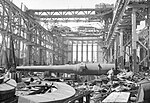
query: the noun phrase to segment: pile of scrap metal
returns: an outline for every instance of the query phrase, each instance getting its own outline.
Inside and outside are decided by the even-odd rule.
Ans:
[[[132,103],[150,103],[150,96],[149,98],[150,92],[150,76],[148,72],[147,71],[145,72],[133,73],[132,71],[124,70],[119,70],[119,72],[117,74],[113,75],[113,79],[107,78],[109,77],[104,76],[100,79],[97,79],[95,80],[91,83],[89,85],[90,90],[92,90],[93,91],[90,103],[94,103],[103,101],[107,96],[113,92],[128,92],[130,93],[130,97],[128,101]],[[87,89],[87,86],[86,87]]]
[[[61,82],[47,81],[42,81],[36,80],[32,78],[29,79],[31,80],[24,82],[18,83],[16,94],[18,97],[18,103],[38,103],[36,102],[41,103],[50,103],[48,102],[62,103],[67,99],[75,95],[75,91],[74,88],[66,84]]]
[[[150,93],[150,77],[148,71],[139,72],[137,73],[133,73],[132,71],[126,70],[124,70],[122,71],[116,75],[116,78],[114,75],[112,87],[111,90],[111,92],[115,91],[120,92],[131,92],[129,101],[132,102],[140,103],[142,102],[146,103],[150,103],[150,97],[148,96]]]
[[[55,100],[58,99],[58,101],[60,100],[64,100],[66,103],[72,101],[76,101],[76,100],[80,101],[84,101],[84,98],[89,98],[90,95],[90,102],[90,103],[94,103],[103,101],[107,96],[113,92],[130,92],[130,96],[129,101],[134,103],[135,102],[139,102],[150,103],[149,101],[150,85],[150,77],[149,75],[150,73],[147,71],[136,73],[131,72],[133,71],[125,70],[117,70],[117,73],[111,70],[108,72],[108,76],[107,75],[103,75],[99,76],[99,79],[96,79],[92,81],[86,81],[86,83],[82,83],[82,84],[77,82],[72,84],[75,84],[70,86],[69,86],[64,83],[58,82],[53,82],[53,83],[48,81],[46,82],[43,81],[43,82],[37,80],[34,85],[35,78],[34,78],[33,82],[31,78],[30,83],[26,82],[21,84],[21,86],[18,86],[17,91],[17,92],[19,96],[18,102],[19,100],[21,102],[25,100],[25,102],[30,101],[35,101],[37,102],[36,98],[38,97],[35,97],[40,95],[40,96],[45,98],[45,96],[52,96],[53,98],[53,93],[57,93],[55,92],[48,92],[50,91],[54,91],[51,89],[54,89],[60,93],[62,93],[61,95],[64,95],[65,98],[67,98],[69,99],[63,99],[62,96],[59,98],[55,98]],[[68,94],[63,94],[67,91],[69,87],[72,91],[69,97],[68,96]],[[109,73],[113,73],[115,75],[109,76],[110,75]],[[46,100],[53,101],[53,99],[52,99],[48,99]],[[62,89],[63,85],[65,89]],[[72,88],[71,87],[71,86],[75,88],[74,89]],[[35,99],[33,97],[34,95]],[[46,102],[45,99],[44,102]],[[75,89],[76,91],[73,90]],[[76,92],[79,91],[81,92]],[[88,100],[89,102],[89,99],[87,99]]]
[[[15,91],[17,84],[15,80],[7,78],[5,75],[5,73],[2,73],[2,68],[0,68],[0,103],[11,103],[9,102],[14,103],[16,103],[17,99],[17,97],[15,95]]]

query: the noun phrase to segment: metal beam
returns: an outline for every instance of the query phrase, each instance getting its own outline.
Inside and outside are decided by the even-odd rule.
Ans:
[[[89,14],[83,15],[79,15],[73,14],[75,15],[33,15],[37,18],[92,18],[96,15],[93,14],[92,16],[92,14],[88,15]]]
[[[78,42],[77,40],[76,49],[76,61],[78,64]]]
[[[132,68],[133,72],[138,72],[139,70],[138,71],[137,60],[137,46],[136,46],[138,38],[136,32],[136,10],[137,9],[133,8],[132,13]]]
[[[21,48],[22,45],[24,46],[25,45],[29,46],[30,52],[32,51],[31,56],[28,56],[27,59],[30,59],[32,55],[34,55],[32,59],[33,60],[34,60],[39,57],[38,53],[37,52],[38,50],[43,49],[48,51],[51,53],[56,53],[54,54],[63,56],[64,54],[59,53],[61,52],[55,52],[49,48],[51,48],[54,42],[51,42],[52,38],[52,33],[48,31],[37,22],[36,22],[34,18],[30,16],[26,13],[24,12],[20,9],[14,4],[9,0],[0,0],[0,9],[2,13],[0,15],[0,26],[3,28],[0,28],[0,36],[2,32],[3,33],[9,38],[10,35],[12,35],[16,42],[16,44],[15,49],[17,53],[16,53],[18,57],[22,54],[25,55],[27,54],[25,49],[20,50],[17,48]],[[32,35],[32,37],[31,39],[27,38],[27,35],[30,36]],[[43,42],[40,45],[39,41]],[[45,54],[43,58],[45,58],[46,55]],[[41,37],[39,36],[40,34],[41,36]],[[8,40],[7,42],[9,42]],[[21,43],[22,41],[22,44]]]
[[[87,40],[86,49],[86,62],[89,62],[88,55],[88,42]]]
[[[81,43],[81,62],[83,62],[83,40]]]
[[[39,22],[50,23],[56,23],[60,22],[64,23],[71,22],[101,22],[101,20],[99,19],[92,19],[94,20],[90,19],[84,19],[78,18],[71,20],[67,18],[66,20],[66,18],[60,19],[48,19],[47,17],[45,21],[45,19],[35,18],[35,20]]]
[[[120,58],[121,62],[120,60],[121,64],[121,69],[124,69],[124,51],[123,38],[124,32],[123,34],[123,29],[121,29],[120,32]]]
[[[114,15],[114,20],[113,18],[112,24],[109,30],[108,37],[107,35],[106,41],[107,41],[111,38],[115,31],[115,29],[118,25],[119,22],[123,15],[122,15],[125,10],[125,9],[127,6],[129,2],[129,0],[123,1],[125,0],[119,0],[119,3],[118,1],[115,9],[115,11],[116,11]]]
[[[73,35],[73,37],[70,33],[69,35],[62,36],[62,37],[67,38],[86,38],[90,37],[88,38],[94,37],[95,38],[96,37],[98,38],[103,35],[93,35],[95,34],[91,35],[93,34],[89,35]]]
[[[59,22],[57,21],[61,22],[63,21],[65,22],[69,22],[70,20],[73,21],[79,22],[83,21],[83,22],[87,21],[90,22],[94,21],[98,22],[102,20],[101,17],[112,12],[113,12],[113,7],[114,9],[113,5],[109,5],[111,6],[107,6],[104,8],[92,9],[86,8],[88,9],[53,9],[47,10],[49,9],[42,10],[44,9],[40,10],[34,10],[32,9],[25,11],[29,14],[34,18],[38,20],[38,21],[49,22]],[[73,20],[71,19],[72,17],[73,19]],[[44,20],[45,19],[47,20]]]
[[[101,40],[99,38],[95,39],[89,39],[91,38],[87,39],[69,39],[67,40],[78,41],[92,41],[90,40],[95,41]]]

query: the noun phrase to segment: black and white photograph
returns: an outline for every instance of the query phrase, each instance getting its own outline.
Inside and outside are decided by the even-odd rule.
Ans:
[[[0,103],[150,103],[150,0],[0,0]]]

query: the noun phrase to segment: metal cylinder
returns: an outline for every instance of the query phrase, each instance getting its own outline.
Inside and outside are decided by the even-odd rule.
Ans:
[[[81,64],[71,65],[60,65],[44,66],[20,66],[16,67],[16,70],[19,71],[34,71],[41,72],[48,71],[52,72],[65,73],[73,73],[81,75],[97,75],[106,74],[109,69],[110,71],[110,69],[115,67],[115,64],[108,64],[92,63],[79,63]]]

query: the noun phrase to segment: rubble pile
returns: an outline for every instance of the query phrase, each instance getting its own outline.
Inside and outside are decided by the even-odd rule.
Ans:
[[[150,73],[149,71],[145,71],[136,73],[131,72],[133,71],[121,70],[120,72],[116,74],[111,76],[108,74],[107,78],[103,76],[105,78],[98,79],[100,80],[95,80],[92,84],[92,89],[91,89],[93,92],[91,99],[92,102],[90,103],[95,103],[95,102],[104,100],[107,96],[113,92],[128,92],[130,93],[130,97],[128,101],[128,102],[132,103],[139,102],[150,103],[150,96],[149,98],[150,92]]]
[[[98,78],[91,81],[87,81],[82,83],[70,81],[67,82],[67,84],[71,85],[76,91],[77,92],[75,97],[74,98],[70,98],[73,100],[81,97],[82,96],[86,95],[86,93],[90,94],[90,103],[97,103],[101,102],[105,99],[112,93],[117,94],[116,92],[118,92],[118,94],[122,92],[123,93],[129,93],[128,103],[137,103],[139,102],[150,103],[150,96],[149,98],[150,92],[150,72],[148,71],[144,71],[136,73],[131,72],[133,71],[125,70],[118,70],[116,71],[112,69],[109,72],[108,70],[108,75],[102,75],[98,77]],[[29,89],[24,87],[28,87],[27,84],[27,82],[23,83],[17,86],[18,91],[19,90],[23,88],[24,89]],[[25,93],[31,93],[27,90],[23,90],[23,92],[16,92],[20,95],[28,95]],[[26,91],[28,92],[25,92]]]

